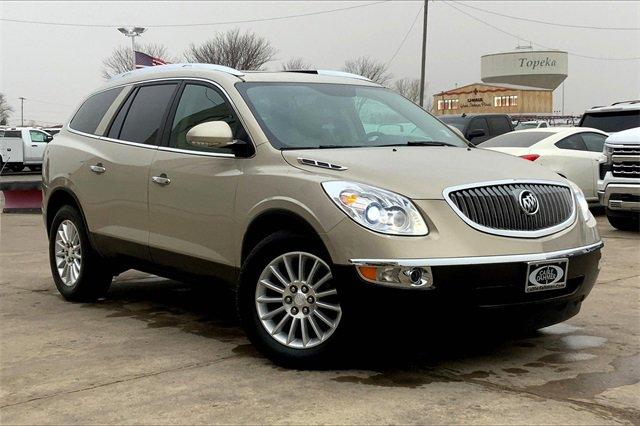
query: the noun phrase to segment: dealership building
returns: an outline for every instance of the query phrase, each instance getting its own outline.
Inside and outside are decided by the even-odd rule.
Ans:
[[[551,115],[553,111],[553,91],[564,81],[568,74],[567,53],[558,51],[538,51],[528,50],[486,55],[481,57],[481,83],[473,83],[436,93],[433,97],[432,112],[436,115],[471,113],[503,113],[513,115]]]

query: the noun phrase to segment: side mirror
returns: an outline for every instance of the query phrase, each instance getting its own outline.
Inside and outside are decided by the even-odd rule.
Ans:
[[[51,142],[53,140],[53,136],[48,135],[46,136],[45,137],[45,142]]]
[[[234,144],[233,134],[229,125],[223,121],[211,121],[199,124],[191,128],[186,135],[186,139],[189,144],[196,147],[220,148]]]
[[[471,130],[468,134],[468,138],[471,139],[484,136],[486,135],[485,131],[482,129],[473,129],[475,130]]]

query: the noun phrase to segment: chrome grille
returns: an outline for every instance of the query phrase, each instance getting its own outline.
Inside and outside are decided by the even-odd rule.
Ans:
[[[567,186],[553,183],[541,182],[511,182],[507,183],[487,183],[474,186],[455,187],[445,190],[445,198],[463,220],[472,226],[483,231],[500,235],[530,237],[546,235],[556,232],[572,223],[575,215],[575,205],[571,189]],[[526,214],[519,201],[519,196],[522,191],[528,191],[534,194],[538,201],[538,211],[534,214]]]
[[[634,146],[627,146],[623,147],[619,146],[612,147],[611,155],[613,160],[612,171],[613,176],[617,177],[640,178],[640,145]]]

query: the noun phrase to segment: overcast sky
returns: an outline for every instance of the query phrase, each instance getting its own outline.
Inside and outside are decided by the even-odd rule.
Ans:
[[[0,17],[6,19],[110,25],[114,28],[90,28],[27,24],[0,21],[0,91],[4,93],[15,110],[11,122],[19,123],[19,96],[25,97],[25,119],[54,124],[65,121],[81,98],[102,84],[101,62],[118,45],[129,45],[128,40],[116,30],[117,26],[129,25],[148,26],[167,24],[188,24],[274,17],[315,12],[370,3],[353,1],[207,2],[17,2],[0,2]],[[301,57],[319,69],[341,69],[345,60],[364,55],[386,62],[392,57],[419,11],[423,1],[390,1],[364,7],[318,15],[263,22],[170,28],[149,28],[140,41],[165,44],[173,56],[179,57],[189,43],[205,40],[216,32],[238,27],[242,30],[251,30],[269,39],[278,50],[277,60],[268,64],[267,68],[278,69],[281,62],[293,57]],[[579,114],[587,107],[640,98],[640,61],[602,60],[587,59],[570,54],[614,58],[640,57],[640,31],[617,31],[558,27],[521,21],[493,15],[453,3],[457,7],[507,32],[521,36],[525,40],[570,52],[568,77],[565,84],[565,112]],[[430,2],[427,56],[427,92],[431,94],[480,80],[480,55],[513,50],[518,43],[517,38],[504,34],[461,13],[445,2]],[[640,27],[640,2],[526,2],[489,1],[466,3],[471,6],[509,15],[567,24],[606,27]],[[395,78],[419,77],[422,22],[420,16],[389,68]],[[554,93],[554,110],[560,110],[561,92],[558,88]]]

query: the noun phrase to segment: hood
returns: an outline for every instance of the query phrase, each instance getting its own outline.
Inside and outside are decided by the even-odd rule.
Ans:
[[[283,158],[292,166],[317,174],[325,174],[335,180],[345,180],[363,183],[389,190],[406,196],[413,199],[443,199],[442,193],[445,188],[458,185],[490,181],[514,179],[547,180],[567,183],[561,177],[552,171],[528,161],[509,155],[487,150],[446,147],[379,147],[301,150],[288,150],[282,151]],[[299,163],[298,158],[303,158],[345,167],[347,170],[335,170]]]

